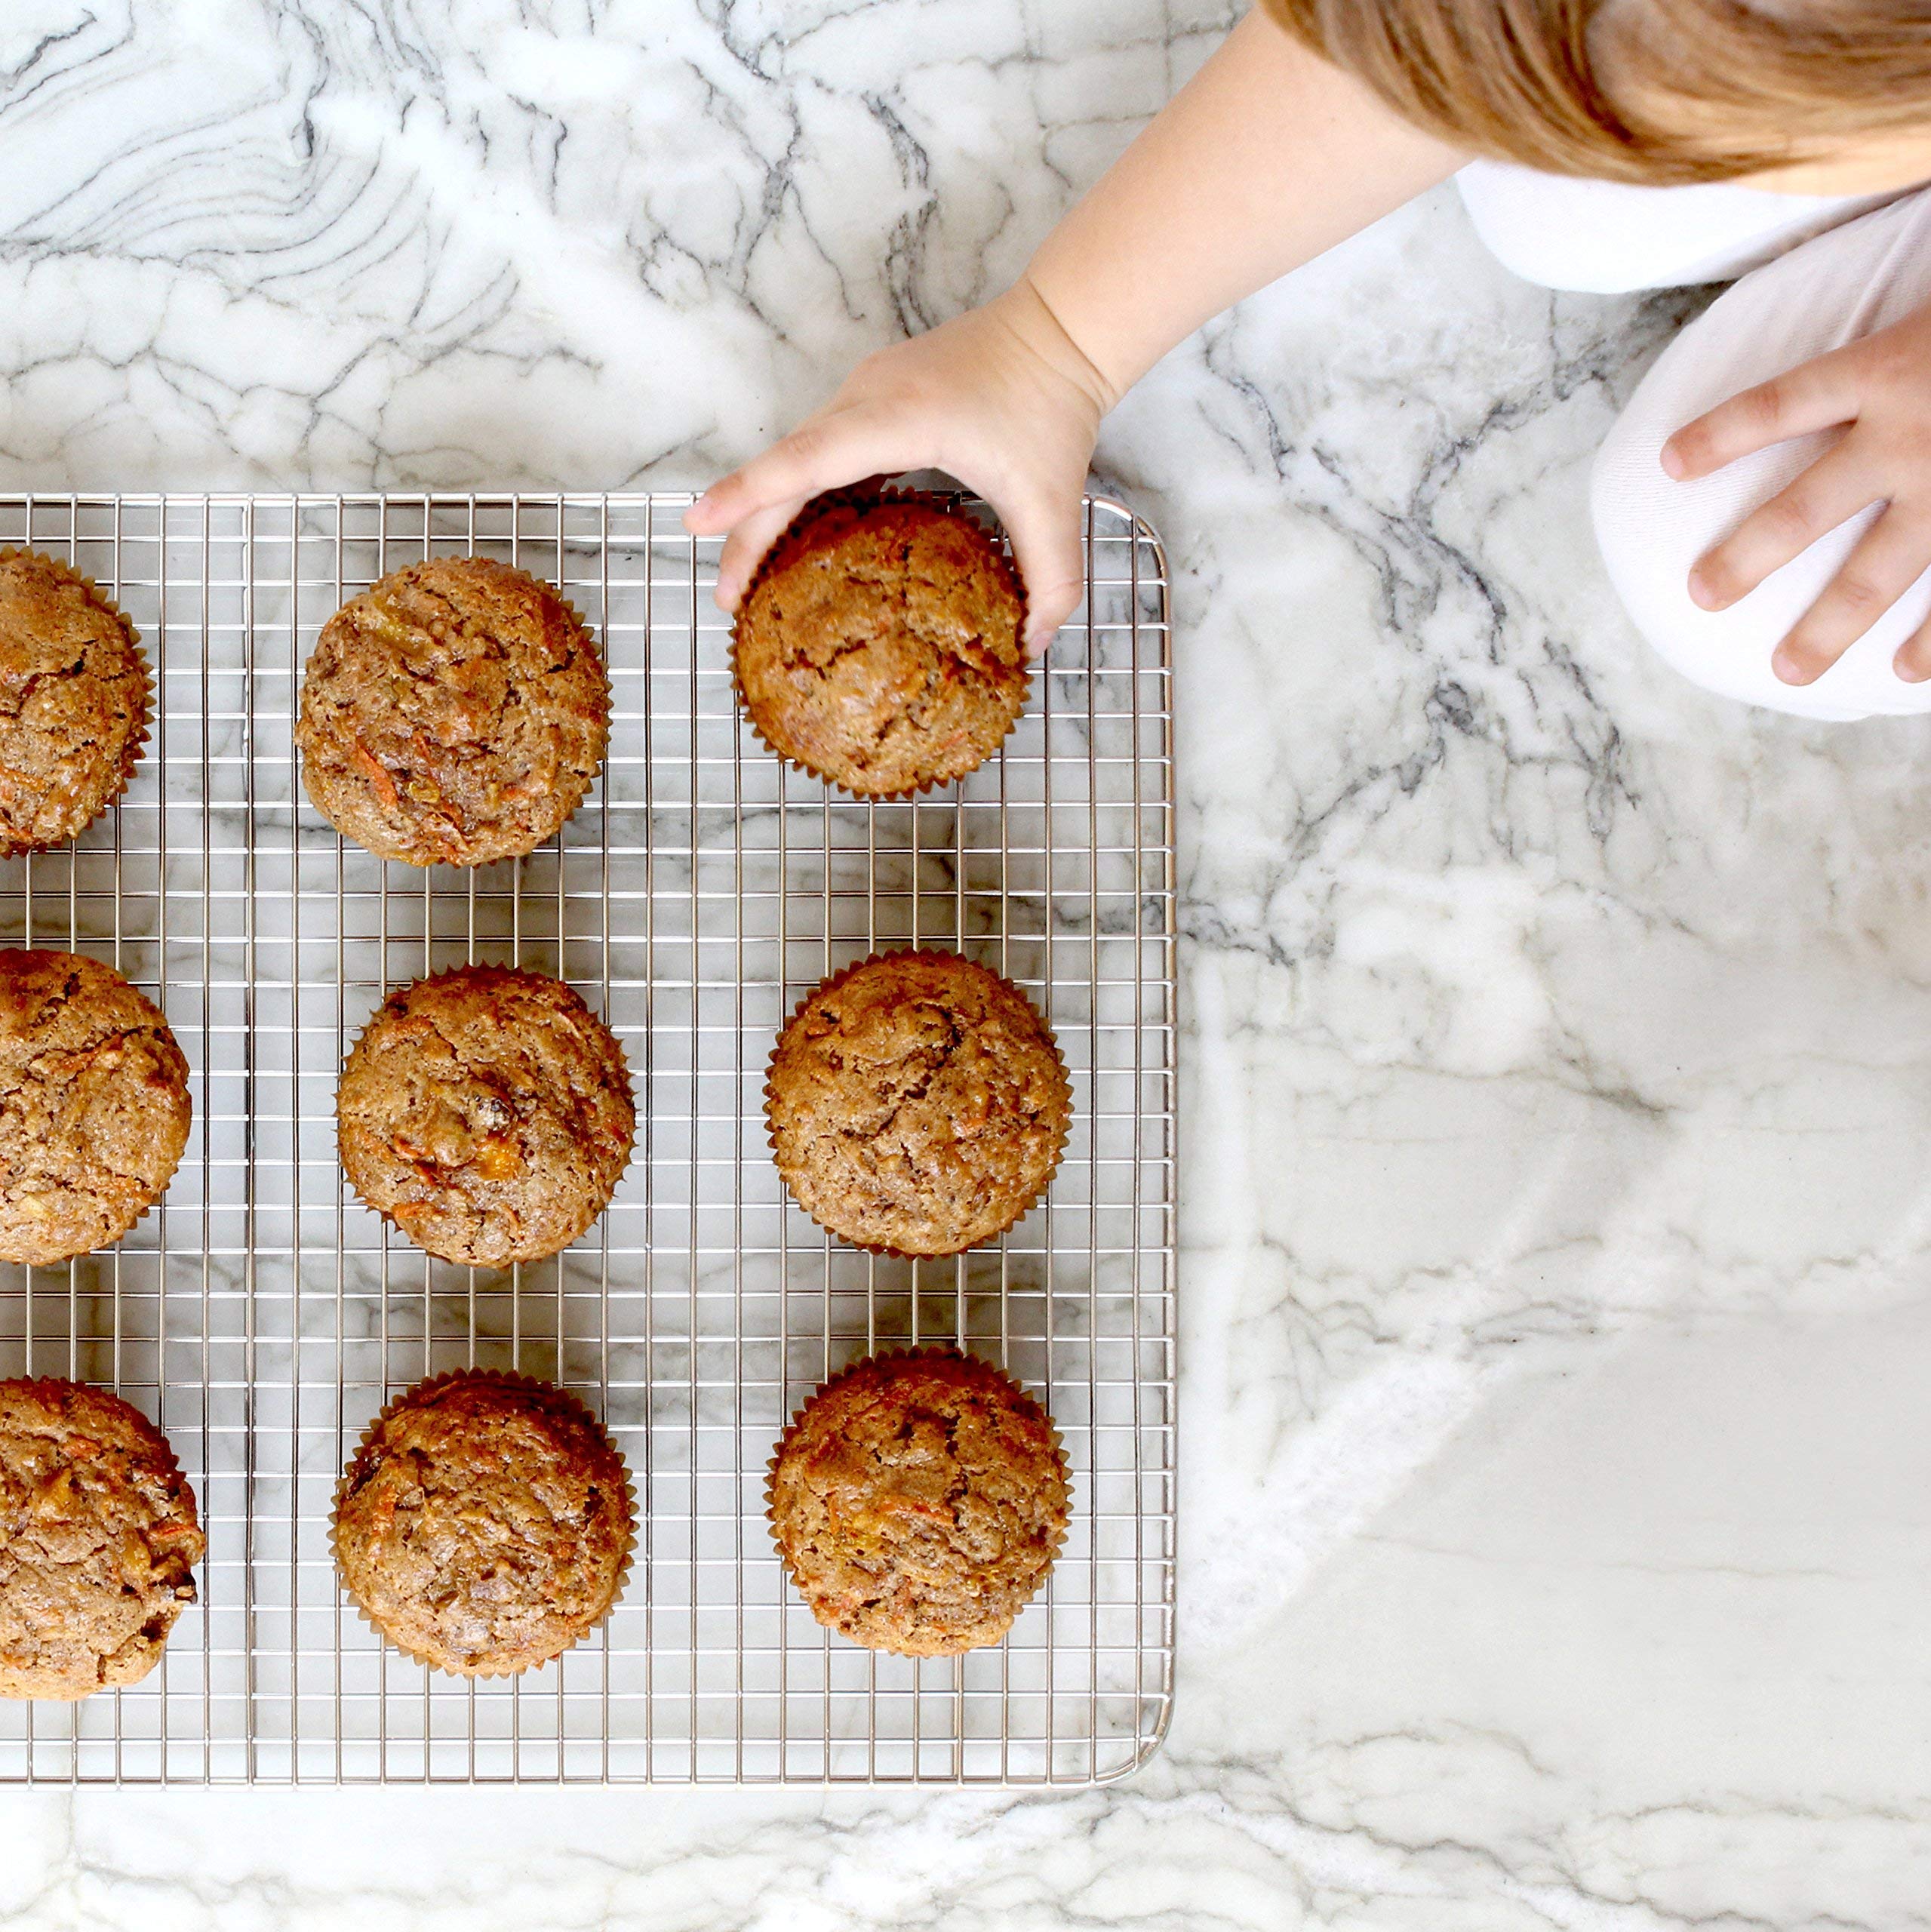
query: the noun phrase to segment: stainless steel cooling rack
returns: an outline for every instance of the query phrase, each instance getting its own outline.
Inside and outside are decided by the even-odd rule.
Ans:
[[[738,724],[712,581],[715,548],[682,534],[683,496],[0,497],[0,539],[68,558],[119,599],[159,666],[163,697],[152,740],[127,798],[70,850],[0,863],[0,941],[74,947],[111,961],[163,1004],[194,1069],[195,1133],[167,1200],[116,1249],[53,1270],[0,1268],[0,1374],[61,1374],[116,1388],[163,1426],[196,1488],[211,1536],[200,1595],[148,1681],[72,1706],[0,1703],[0,1778],[63,1781],[909,1781],[1081,1784],[1127,1773],[1156,1745],[1170,1701],[1173,1540],[1174,964],[1171,700],[1166,562],[1152,531],[1116,503],[1087,507],[1088,588],[1003,754],[961,785],[910,803],[857,804],[781,768]],[[344,845],[301,794],[289,733],[300,671],[321,626],[346,597],[405,561],[478,549],[557,580],[603,640],[616,700],[603,781],[555,845],[487,870],[415,872]],[[1025,985],[1046,1008],[1075,1078],[1076,1125],[1050,1200],[997,1247],[937,1264],[875,1260],[830,1242],[784,1199],[762,1135],[762,1072],[781,1020],[825,972],[895,942],[955,945]],[[1075,1466],[1075,1517],[1050,1588],[999,1647],[924,1663],[870,1655],[822,1632],[785,1586],[761,1516],[766,1459],[787,1414],[832,1371],[882,1344],[955,1339],[1005,1364],[1049,1403]],[[363,1426],[388,1398],[424,1374],[468,1364],[516,1367],[568,1386],[605,1417],[632,1465],[644,1515],[626,1598],[592,1641],[522,1680],[472,1684],[432,1674],[377,1641],[338,1592],[326,1532],[334,1483]],[[333,1095],[344,1046],[390,986],[469,958],[524,962],[569,979],[607,1016],[626,1048],[640,1099],[638,1157],[596,1229],[557,1261],[499,1274],[431,1262],[349,1198],[337,1164]]]

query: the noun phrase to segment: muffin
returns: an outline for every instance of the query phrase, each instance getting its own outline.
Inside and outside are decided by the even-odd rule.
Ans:
[[[1024,704],[1030,677],[1022,642],[1023,598],[1013,568],[977,523],[916,497],[865,500],[838,496],[815,500],[780,538],[746,593],[734,623],[733,662],[742,702],[755,731],[779,755],[862,798],[896,797],[963,777],[989,758],[1011,728]]]
[[[588,1229],[605,1207],[627,1163],[636,1122],[627,1069],[619,1044],[570,988],[540,973],[470,965],[417,982],[389,995],[348,1054],[338,1089],[339,1147],[343,1164],[358,1195],[430,1254],[453,1262],[494,1267],[542,1259],[567,1247]]]
[[[191,1117],[187,1065],[161,1011],[119,974],[97,961],[66,952],[0,949],[0,1260],[46,1266],[117,1241],[165,1192],[186,1143]]]
[[[342,1583],[376,1630],[417,1660],[460,1676],[504,1676],[539,1666],[570,1648],[605,1616],[620,1591],[632,1543],[635,1514],[624,1462],[604,1432],[580,1404],[558,1389],[523,1378],[472,1371],[422,1382],[390,1405],[373,1423],[346,1469],[336,1499],[332,1536]]]
[[[478,865],[528,852],[558,832],[580,804],[600,768],[607,740],[610,691],[595,645],[574,611],[552,586],[487,558],[433,558],[394,571],[346,605],[324,626],[305,673],[295,735],[309,797],[337,829],[378,856],[415,865]]]
[[[798,1204],[824,1228],[858,1246],[909,1257],[955,1254],[1010,1229],[1041,1195],[1058,1164],[1072,1118],[1071,1088],[1052,1036],[1027,997],[995,973],[955,955],[921,951],[880,954],[828,980],[804,1001],[779,1037],[766,1088],[767,1114],[778,1171]]]
[[[16,1698],[78,1700],[102,1687],[133,1684],[152,1670],[183,1607],[196,1598],[192,1571],[206,1550],[192,1492],[165,1438],[119,1396],[63,1380],[0,1380],[0,1695]]]
[[[146,737],[152,699],[151,679],[133,627],[106,597],[69,566],[34,552],[0,550],[0,857],[43,850],[72,839],[125,791]]]
[[[945,1350],[884,1355],[866,1360],[824,1386],[797,1414],[772,1459],[768,1514],[782,1562],[816,1620],[865,1647],[911,1656],[947,1655],[998,1641],[1043,1582],[1065,1537],[1071,1503],[1065,1457],[1045,1411],[1005,1374],[976,1358]]]

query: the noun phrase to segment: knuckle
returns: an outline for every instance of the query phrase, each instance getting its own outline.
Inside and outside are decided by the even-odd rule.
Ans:
[[[1038,571],[1027,583],[1028,596],[1040,614],[1050,615],[1056,623],[1076,605],[1084,589],[1081,579],[1068,576],[1062,571],[1049,568]]]
[[[1855,617],[1874,615],[1888,606],[1890,599],[1887,592],[1867,577],[1846,574],[1839,579],[1833,590],[1833,601],[1848,614]]]
[[[793,430],[779,447],[779,452],[790,464],[799,468],[808,467],[823,454],[826,441],[825,432],[821,425],[810,422]]]
[[[1782,378],[1773,378],[1745,392],[1739,401],[1751,420],[1763,427],[1773,427],[1781,421],[1787,409],[1788,399],[1787,383]]]
[[[1042,630],[1056,630],[1078,606],[1084,588],[1079,583],[1057,580],[1039,585],[1027,584],[1027,599],[1031,608],[1031,627]]]
[[[1815,511],[1807,496],[1794,490],[1773,500],[1761,512],[1763,526],[1767,533],[1786,541],[1806,540],[1813,528]]]

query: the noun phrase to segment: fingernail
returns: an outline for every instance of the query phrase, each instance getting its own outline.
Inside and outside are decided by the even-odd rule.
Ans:
[[[1808,672],[1799,659],[1794,654],[1781,648],[1774,654],[1772,662],[1773,671],[1780,681],[1792,685],[1800,685],[1808,681]]]
[[[1692,569],[1688,579],[1688,589],[1693,601],[1705,611],[1714,611],[1721,608],[1723,600],[1706,574],[1699,567]]]
[[[1683,460],[1672,444],[1665,443],[1660,457],[1661,466],[1667,475],[1674,479],[1680,480],[1685,473]]]
[[[1924,681],[1931,674],[1931,669],[1917,666],[1901,654],[1894,660],[1894,672],[1901,681],[1913,683]]]

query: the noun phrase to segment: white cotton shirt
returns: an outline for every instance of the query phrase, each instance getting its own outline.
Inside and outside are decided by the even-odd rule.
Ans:
[[[1455,178],[1465,207],[1481,239],[1505,266],[1528,281],[1557,290],[1607,294],[1733,280],[1814,236],[1897,198],[1896,191],[1853,198],[1788,195],[1727,183],[1652,187],[1556,176],[1502,162],[1479,161],[1465,165]]]

